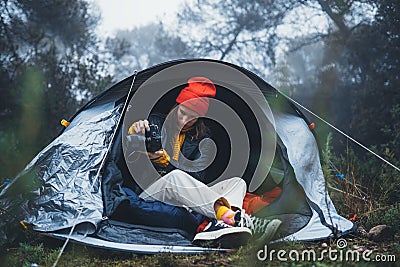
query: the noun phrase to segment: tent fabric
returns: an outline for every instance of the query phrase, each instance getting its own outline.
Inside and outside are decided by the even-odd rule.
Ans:
[[[314,137],[303,119],[296,116],[284,114],[275,114],[276,129],[279,136],[282,140],[287,150],[289,160],[294,170],[297,181],[303,187],[309,203],[312,202],[311,208],[317,207],[317,211],[313,209],[313,214],[308,224],[301,230],[285,238],[287,240],[313,240],[318,237],[329,236],[332,234],[332,229],[321,224],[321,216],[323,221],[340,232],[344,232],[353,229],[353,223],[346,219],[338,215],[336,210],[326,190],[325,181],[322,170],[319,157],[319,151]]]
[[[285,240],[314,240],[330,237],[334,233],[340,235],[353,231],[355,225],[338,214],[326,191],[325,182],[320,163],[318,146],[313,134],[308,128],[308,122],[304,115],[289,101],[280,95],[274,88],[250,71],[232,64],[220,61],[199,59],[167,62],[142,71],[118,83],[96,97],[78,111],[71,119],[71,124],[60,135],[38,154],[18,176],[0,194],[0,230],[1,244],[16,239],[16,232],[11,229],[18,227],[18,221],[24,221],[32,225],[34,230],[59,238],[66,238],[68,230],[74,225],[78,225],[71,238],[77,242],[126,251],[149,253],[166,252],[193,253],[207,250],[207,248],[198,248],[190,243],[191,231],[170,227],[160,228],[149,226],[140,226],[127,222],[117,222],[110,220],[121,205],[128,197],[122,187],[129,187],[134,190],[136,185],[132,181],[122,152],[122,140],[125,130],[119,122],[131,85],[133,92],[154,75],[167,68],[188,63],[212,63],[230,67],[247,77],[259,87],[274,111],[277,139],[277,147],[272,170],[256,193],[260,193],[278,185],[282,187],[282,193],[269,205],[259,211],[256,215],[265,218],[280,218],[283,222],[278,235]],[[253,119],[250,108],[233,94],[219,85],[216,99],[232,105],[246,125],[255,141],[251,141],[251,153],[247,169],[243,177],[248,184],[260,152],[257,136],[259,129]],[[229,147],[229,139],[221,128],[211,122],[209,123],[217,133],[214,140],[219,147]],[[167,108],[175,99],[179,88],[172,92],[154,108],[159,112],[168,112]],[[229,155],[222,151],[215,159],[224,166]],[[211,173],[217,176],[222,172],[217,165],[210,165]],[[111,150],[107,150],[112,141]],[[123,238],[117,238],[123,232]],[[104,161],[103,169],[99,168]],[[226,77],[234,77],[234,73]]]
[[[82,244],[104,249],[115,250],[125,252],[141,254],[171,253],[188,254],[193,254],[206,253],[212,252],[231,251],[230,249],[199,247],[191,245],[168,245],[146,244],[135,242],[137,243],[127,243],[117,242],[106,240],[101,239],[77,233],[74,233],[71,235],[63,233],[46,233],[45,235],[55,238],[63,240],[68,238],[76,243]],[[151,233],[154,235],[154,232]]]
[[[94,232],[103,215],[102,193],[100,189],[101,177],[97,177],[100,163],[105,155],[107,146],[118,119],[120,106],[99,114],[70,128],[52,142],[35,157],[28,165],[22,175],[13,179],[21,183],[24,179],[26,184],[32,183],[28,180],[33,176],[41,178],[37,186],[32,193],[35,197],[34,203],[27,201],[33,198],[18,197],[13,194],[9,199],[16,199],[12,205],[13,207],[20,206],[29,213],[25,222],[33,224],[34,230],[47,232],[66,228],[81,224],[79,228],[87,228],[87,232]],[[7,190],[4,194],[11,195]],[[80,212],[79,220],[77,220]]]

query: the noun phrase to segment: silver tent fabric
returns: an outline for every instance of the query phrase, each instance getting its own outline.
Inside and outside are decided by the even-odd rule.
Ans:
[[[279,136],[286,147],[289,160],[293,168],[297,180],[304,189],[307,198],[318,206],[322,210],[322,215],[328,224],[333,224],[338,230],[343,232],[350,231],[353,227],[353,223],[337,214],[337,212],[329,196],[326,192],[325,181],[320,162],[319,156],[319,152],[316,141],[304,120],[297,116],[286,114],[275,114],[276,129]],[[332,233],[330,229],[322,224],[318,213],[312,208],[313,215],[308,224],[299,231],[285,238],[285,240],[313,240],[328,237]]]
[[[109,142],[120,115],[117,107],[110,110],[105,110],[93,117],[72,124],[57,138],[38,154],[27,167],[26,171],[34,170],[41,183],[37,191],[38,196],[29,203],[29,216],[26,222],[34,225],[34,230],[41,231],[53,231],[70,227],[76,224],[81,231],[93,232],[102,218],[103,206],[101,187],[101,177],[98,173],[101,162],[106,153]],[[79,221],[77,220],[80,211]]]

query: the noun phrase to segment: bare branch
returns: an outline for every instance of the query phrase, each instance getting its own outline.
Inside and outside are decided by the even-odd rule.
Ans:
[[[237,29],[235,34],[233,38],[229,43],[228,47],[223,51],[221,56],[220,59],[221,60],[223,60],[227,54],[231,51],[233,46],[236,42],[237,38],[241,32],[243,28],[242,26],[239,26]]]
[[[333,11],[326,0],[317,0],[319,4],[320,4],[322,8],[328,15],[333,21],[338,28],[344,38],[346,38],[350,35],[350,31],[344,22],[342,17],[334,13]]]

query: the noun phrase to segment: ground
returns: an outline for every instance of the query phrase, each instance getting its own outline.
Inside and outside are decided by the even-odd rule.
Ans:
[[[393,240],[382,242],[374,242],[365,238],[353,235],[346,236],[344,240],[324,240],[316,242],[288,242],[269,246],[262,248],[257,248],[247,245],[238,250],[227,253],[212,253],[192,255],[163,254],[147,255],[132,254],[94,248],[70,243],[62,255],[57,266],[188,266],[307,266],[374,266],[378,265],[397,266],[400,259],[400,236],[396,235]],[[37,237],[27,243],[22,243],[9,247],[2,251],[0,258],[1,266],[36,266],[34,264],[41,266],[52,266],[57,258],[62,243],[49,238]],[[317,257],[313,259],[314,252]],[[356,260],[359,254],[359,261]],[[381,261],[379,265],[377,260]]]

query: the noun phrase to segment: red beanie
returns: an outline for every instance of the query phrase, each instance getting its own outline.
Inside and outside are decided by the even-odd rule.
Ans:
[[[203,116],[205,115],[208,109],[209,105],[209,97],[215,97],[216,93],[216,88],[212,81],[207,78],[203,77],[193,77],[188,80],[188,86],[183,89],[182,90],[176,99],[177,103],[181,104]]]

